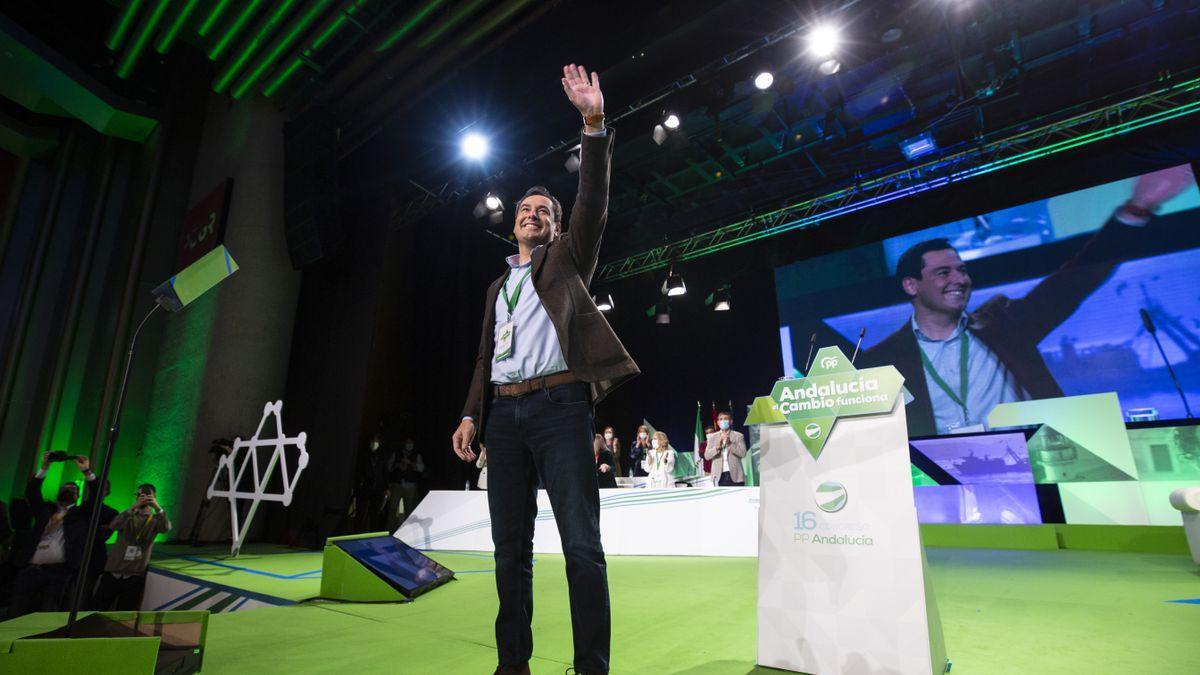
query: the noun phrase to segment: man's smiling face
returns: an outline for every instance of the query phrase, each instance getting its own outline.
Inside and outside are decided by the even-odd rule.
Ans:
[[[514,236],[518,241],[527,244],[530,249],[548,243],[556,233],[558,227],[554,220],[553,204],[549,198],[541,195],[529,195],[521,201],[516,210],[516,219],[514,227]]]
[[[906,277],[903,281],[904,290],[910,295],[914,303],[932,311],[949,314],[960,313],[966,309],[971,294],[972,283],[965,264],[954,249],[943,249],[924,253],[922,257],[923,265],[920,278]]]

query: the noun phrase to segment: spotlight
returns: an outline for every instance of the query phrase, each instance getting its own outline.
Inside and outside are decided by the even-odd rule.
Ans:
[[[615,306],[610,292],[605,294],[598,294],[593,296],[593,300],[600,311],[605,312],[611,311]]]
[[[568,173],[576,173],[580,166],[581,161],[578,152],[571,152],[568,156],[564,163],[564,167]]]
[[[714,293],[714,298],[713,307],[714,311],[731,311],[731,296],[730,287],[727,285],[717,289]]]
[[[672,113],[667,115],[663,122],[663,126],[668,130],[674,130],[680,127],[681,122],[677,115]]]
[[[758,74],[754,80],[754,85],[760,90],[766,90],[772,86],[774,79],[772,73],[765,71]]]
[[[666,300],[662,300],[654,306],[655,318],[655,323],[659,325],[670,325],[670,308],[669,304]]]
[[[841,67],[841,63],[836,59],[829,59],[818,65],[818,70],[825,75],[832,75],[838,72]]]
[[[814,27],[808,34],[806,38],[809,53],[818,58],[828,57],[835,53],[840,41],[839,28],[829,24],[822,24]]]
[[[652,133],[652,138],[655,143],[660,146],[664,143],[667,137],[667,132],[662,124],[656,124]]]
[[[671,297],[680,296],[686,294],[686,287],[683,279],[681,275],[674,273],[673,263],[669,269],[667,277],[662,286],[662,291],[664,295]]]
[[[938,149],[936,142],[930,133],[926,132],[914,137],[903,140],[900,144],[901,149],[907,159],[912,160],[918,157],[934,152]]]
[[[489,146],[488,139],[478,133],[472,132],[466,135],[462,138],[460,146],[462,154],[468,159],[475,161],[481,160],[488,154]]]
[[[503,201],[499,194],[495,192],[488,192],[476,205],[473,210],[474,218],[481,219],[487,218],[493,225],[502,222],[504,216],[503,211]]]

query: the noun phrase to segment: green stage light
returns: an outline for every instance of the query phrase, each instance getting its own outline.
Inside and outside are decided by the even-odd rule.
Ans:
[[[269,68],[273,66],[283,53],[307,30],[314,20],[326,10],[333,0],[313,0],[301,16],[299,20],[293,23],[288,31],[277,39],[267,52],[234,89],[232,94],[235,99],[240,99]]]
[[[186,0],[186,2],[169,26],[166,31],[161,34],[155,46],[156,51],[161,54],[165,54],[169,49],[196,7],[199,3],[199,0]]]
[[[418,41],[417,47],[423,49],[429,46],[443,34],[469,17],[487,1],[485,0],[470,0],[459,8],[452,15],[435,26]]]
[[[122,57],[118,65],[117,76],[123,79],[128,78],[158,25],[170,4],[172,0],[158,0],[150,15],[138,28],[130,45]]]
[[[233,41],[258,10],[264,0],[249,0],[241,12],[209,52],[209,59],[214,61],[220,58]]]
[[[445,0],[429,0],[412,13],[408,18],[401,22],[395,31],[390,34],[375,47],[374,51],[378,54],[387,50],[419,24],[431,13],[443,4]]]
[[[504,6],[501,10],[488,16],[473,32],[463,39],[463,44],[468,45],[472,44],[485,35],[489,33],[499,25],[529,4],[530,0],[521,0]]]
[[[221,18],[224,12],[231,3],[231,0],[220,0],[212,7],[208,15],[197,31],[201,37],[206,37],[211,30]]]
[[[352,4],[343,10],[339,10],[333,18],[319,32],[309,45],[293,58],[289,65],[279,70],[264,89],[264,94],[269,97],[274,95],[295,73],[304,64],[306,59],[309,59],[348,23],[353,19],[350,18],[366,4],[369,0],[353,0]]]
[[[240,70],[258,50],[261,44],[267,40],[279,26],[295,4],[296,0],[284,0],[259,28],[252,39],[246,43],[240,51],[218,76],[213,88],[218,93],[223,92]]]
[[[120,14],[117,21],[109,35],[105,43],[109,50],[115,51],[120,48],[132,27],[144,1],[145,0],[129,0]]]

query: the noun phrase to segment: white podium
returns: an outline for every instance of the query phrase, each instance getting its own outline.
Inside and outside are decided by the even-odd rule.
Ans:
[[[820,350],[808,378],[777,382],[770,398],[759,398],[747,423],[761,423],[757,661],[759,665],[821,675],[884,673],[926,675],[943,673],[947,666],[939,617],[927,580],[911,482],[901,375],[892,367],[856,370],[836,347]]]

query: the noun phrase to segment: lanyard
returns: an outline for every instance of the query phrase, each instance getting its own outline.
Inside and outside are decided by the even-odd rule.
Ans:
[[[951,400],[962,408],[965,422],[969,417],[969,412],[966,403],[968,388],[968,336],[965,326],[960,335],[959,373],[960,377],[960,394],[956,395],[945,381],[938,373],[923,349],[918,344],[918,349],[926,372]]]
[[[512,297],[510,299],[507,288],[507,282],[511,273],[511,269],[506,273],[505,278],[502,284],[502,294],[508,310],[508,315],[510,320],[516,307],[525,281],[529,276],[533,267],[531,265],[519,279],[516,288]]]
[[[133,532],[134,536],[134,542],[139,545],[141,544],[144,535],[148,530],[155,515],[156,514],[152,511],[147,517],[141,528],[138,528]],[[136,527],[136,519],[134,522],[134,527]],[[135,512],[134,517],[136,518],[137,514]]]

